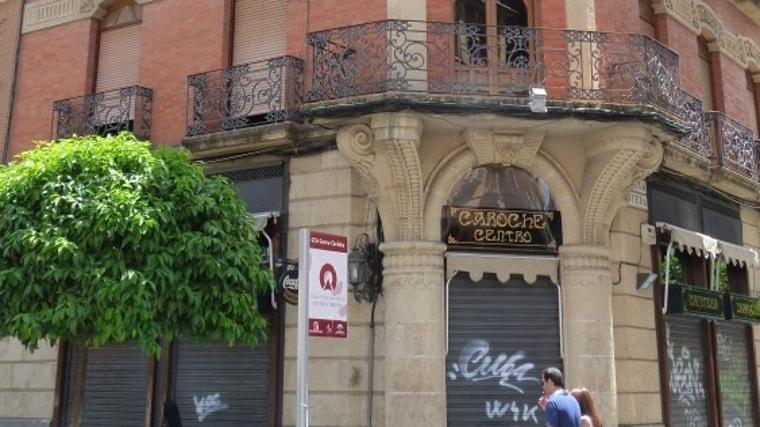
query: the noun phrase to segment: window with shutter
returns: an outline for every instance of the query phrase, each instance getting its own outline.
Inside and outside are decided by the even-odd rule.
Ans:
[[[287,0],[235,0],[235,10],[233,46],[233,66],[275,58],[286,54],[286,42]]]
[[[96,85],[96,92],[100,92],[122,88],[138,84],[139,78],[140,55],[142,39],[142,29],[141,22],[142,14],[140,6],[136,4],[126,4],[108,12],[101,25],[101,28]]]

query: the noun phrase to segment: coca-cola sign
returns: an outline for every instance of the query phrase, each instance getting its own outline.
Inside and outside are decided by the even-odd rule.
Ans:
[[[286,302],[293,305],[297,305],[298,301],[298,290],[299,284],[298,269],[298,265],[288,265],[286,269],[280,277],[279,284],[281,291]]]

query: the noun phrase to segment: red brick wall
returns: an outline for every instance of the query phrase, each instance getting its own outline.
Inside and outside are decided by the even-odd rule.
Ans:
[[[639,15],[639,0],[595,0],[596,25],[598,31],[625,33],[639,33],[640,28]]]
[[[750,104],[753,100],[747,91],[745,69],[724,53],[711,53],[712,76],[714,83],[714,99],[715,109],[726,112],[732,118],[752,128],[756,127],[756,120],[753,116]],[[697,36],[689,29],[668,15],[657,15],[659,39],[679,54],[681,79],[683,88],[692,95],[701,98]],[[725,30],[743,35],[760,41],[760,28],[751,21],[734,6],[725,1],[716,1],[709,4],[719,17]]]
[[[353,0],[349,2],[342,0],[288,0],[288,37],[287,48],[288,54],[306,59],[306,33],[311,32],[387,19],[387,4],[385,0]]]
[[[15,70],[16,58],[21,10],[22,0],[9,0],[11,1],[0,2],[0,151],[5,146],[10,108],[10,101]]]
[[[682,88],[691,95],[701,99],[700,68],[699,61],[697,36],[688,28],[671,18],[664,15],[658,15],[658,38],[672,50],[679,54],[679,66]]]
[[[231,0],[162,0],[145,5],[143,11],[143,44],[141,56],[140,85],[153,89],[153,102],[151,139],[154,144],[178,144],[185,134],[187,110],[187,75],[223,68],[229,65]]]
[[[724,56],[719,60],[722,77],[722,93],[725,104],[725,111],[729,116],[753,130],[756,126],[756,118],[752,116],[754,111],[748,104],[753,101],[748,93],[747,86],[746,71],[735,62]]]
[[[725,0],[710,0],[705,2],[710,6],[717,15],[720,21],[723,23],[724,29],[735,34],[740,34],[751,38],[760,45],[760,27],[744,14],[737,7]]]
[[[52,102],[56,100],[84,95],[90,91],[94,83],[94,62],[96,31],[96,23],[91,20],[83,20],[25,34],[21,38],[20,55],[18,67],[17,84],[8,155],[9,160],[16,154],[33,146],[33,141],[51,139]]]
[[[143,38],[139,85],[153,89],[153,107],[151,137],[153,144],[178,144],[185,134],[187,103],[187,75],[226,67],[229,63],[231,15],[232,0],[215,1],[199,0],[163,0],[143,6]],[[83,20],[29,33],[22,37],[17,94],[12,127],[10,154],[30,148],[32,141],[51,138],[52,101],[89,93],[93,89],[94,60],[96,55],[97,21]]]

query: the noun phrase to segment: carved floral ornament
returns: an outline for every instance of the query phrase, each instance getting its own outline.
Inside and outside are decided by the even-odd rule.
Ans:
[[[528,167],[533,161],[544,138],[545,134],[541,132],[536,132],[524,134],[485,130],[467,130],[462,135],[476,158],[477,166],[492,164],[500,164],[506,166],[517,166]]]
[[[52,27],[84,19],[101,19],[105,16],[107,7],[114,3],[114,0],[45,0],[32,3],[29,3],[24,6],[22,33],[27,33]],[[158,0],[135,0],[137,4],[142,5]]]
[[[652,4],[656,14],[667,14],[684,25],[697,35],[707,34],[718,50],[731,58],[746,69],[750,69],[750,64],[754,64],[753,71],[760,71],[760,49],[755,41],[746,36],[729,31],[712,8],[704,2],[699,0],[653,0]]]

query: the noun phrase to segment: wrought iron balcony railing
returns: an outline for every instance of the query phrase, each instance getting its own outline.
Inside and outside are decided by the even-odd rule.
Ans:
[[[648,36],[569,30],[554,30],[519,27],[488,27],[474,24],[389,20],[311,33],[307,36],[311,54],[311,74],[308,101],[319,101],[391,91],[418,92],[433,94],[464,94],[506,97],[527,97],[531,86],[546,87],[549,101],[585,102],[598,106],[602,104],[633,104],[665,111],[680,116],[684,111],[677,101],[679,95],[678,58],[676,54]]]
[[[96,93],[84,96],[55,101],[53,105],[53,134],[56,139],[64,138],[74,135],[100,135],[113,134],[126,130],[131,131],[140,138],[146,139],[150,137],[152,103],[152,90],[139,86],[130,86],[124,88]]]
[[[758,141],[754,139],[753,131],[721,112],[713,111],[704,112],[701,101],[685,93],[683,105],[689,118],[691,131],[680,139],[680,144],[689,150],[703,157],[714,165],[728,169],[742,175],[756,180],[760,179],[760,154],[758,150]]]
[[[303,84],[304,62],[300,59],[288,56],[275,58],[189,76],[188,81],[189,95],[187,135],[192,136],[283,121],[299,121],[301,104],[303,99]]]
[[[723,167],[756,180],[758,179],[758,141],[755,140],[753,131],[721,112],[711,111],[705,113],[705,135],[713,141],[714,162]]]

